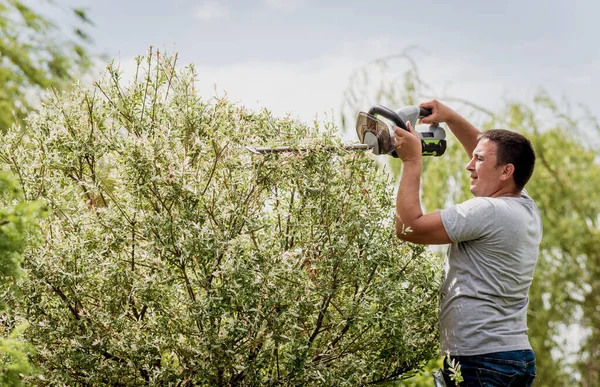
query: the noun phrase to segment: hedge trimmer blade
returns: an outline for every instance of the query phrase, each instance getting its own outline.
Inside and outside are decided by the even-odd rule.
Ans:
[[[361,144],[357,144],[343,145],[339,147],[334,146],[313,148],[305,147],[284,146],[274,147],[258,147],[246,146],[246,149],[255,154],[283,153],[294,152],[303,152],[312,150],[329,151],[333,151],[337,149],[342,149],[350,151],[361,151],[372,150],[375,155],[389,153],[392,149],[392,143],[389,129],[386,123],[370,114],[364,112],[360,112],[357,121],[356,131],[360,140]]]
[[[332,146],[328,147],[311,148],[303,147],[282,146],[278,147],[258,147],[246,146],[245,148],[249,151],[255,154],[285,153],[293,153],[304,152],[313,150],[317,150],[333,151],[337,149],[342,149],[352,151],[360,150],[362,151],[371,149],[373,147],[371,145],[363,144],[357,144],[355,145],[346,145],[339,147]]]

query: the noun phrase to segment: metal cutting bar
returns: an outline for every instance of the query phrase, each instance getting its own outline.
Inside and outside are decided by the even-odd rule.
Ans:
[[[246,146],[246,149],[251,152],[257,154],[279,153],[294,152],[300,152],[313,150],[317,149],[319,150],[332,151],[338,149],[343,149],[351,151],[356,151],[358,150],[363,151],[367,150],[372,149],[372,146],[367,144],[357,144],[353,145],[345,145],[341,147],[337,147],[331,146],[332,147],[314,148],[303,148],[287,146],[273,147],[256,147]]]

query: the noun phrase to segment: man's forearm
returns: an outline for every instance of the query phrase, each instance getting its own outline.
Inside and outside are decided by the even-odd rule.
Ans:
[[[478,141],[478,137],[481,132],[473,125],[464,118],[460,114],[456,113],[451,120],[445,121],[449,128],[462,145],[470,158],[474,150],[477,145]]]
[[[411,223],[423,215],[421,207],[421,203],[419,195],[422,164],[421,159],[404,163],[396,200],[396,234],[402,238],[402,235],[410,231]]]
[[[424,215],[421,208],[421,203],[419,194],[422,169],[422,156],[421,141],[411,124],[407,122],[409,133],[395,126],[394,133],[394,145],[399,157],[404,162],[396,199],[396,216],[395,223],[397,236],[404,241],[423,244],[445,244],[451,242],[442,223],[440,211]]]

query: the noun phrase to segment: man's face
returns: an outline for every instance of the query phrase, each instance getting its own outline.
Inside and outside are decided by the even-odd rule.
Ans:
[[[471,180],[470,183],[470,190],[476,197],[492,197],[501,190],[505,184],[501,178],[503,169],[503,165],[497,166],[497,144],[493,141],[486,139],[481,139],[473,152],[473,157],[465,167],[470,173]]]

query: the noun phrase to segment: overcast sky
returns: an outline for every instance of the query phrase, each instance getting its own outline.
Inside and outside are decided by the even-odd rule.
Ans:
[[[596,115],[600,116],[597,98],[600,85],[600,47],[597,17],[600,13],[600,2],[568,0],[529,1],[525,0],[479,1],[393,1],[257,0],[251,1],[215,0],[58,0],[64,4],[85,8],[95,25],[86,30],[94,39],[94,50],[131,67],[134,57],[144,54],[150,45],[179,54],[180,63],[194,63],[199,73],[199,86],[203,95],[214,95],[213,86],[221,93],[226,91],[230,99],[250,108],[267,107],[278,115],[289,113],[305,121],[328,114],[338,118],[343,91],[353,70],[378,57],[398,53],[413,45],[419,47],[414,56],[420,68],[422,77],[441,96],[451,96],[470,100],[490,109],[498,108],[506,98],[528,99],[540,87],[545,87],[554,97],[566,96],[572,103],[586,103]]]

